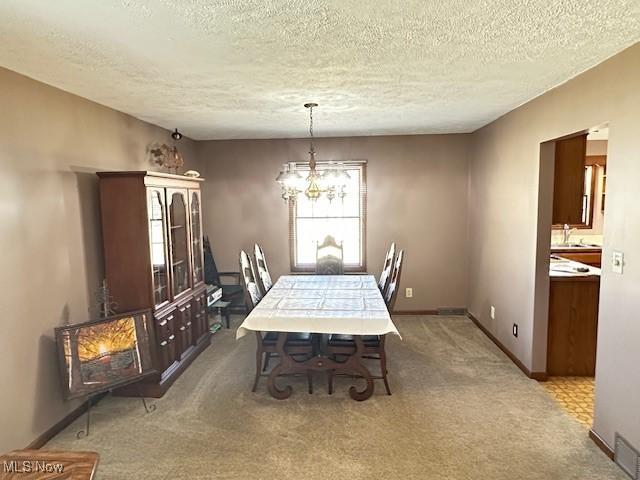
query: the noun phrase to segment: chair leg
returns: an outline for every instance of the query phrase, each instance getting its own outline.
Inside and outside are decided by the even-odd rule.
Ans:
[[[263,353],[261,348],[258,345],[256,353],[256,372],[253,386],[251,391],[256,393],[257,386],[261,375],[262,367],[262,357]]]
[[[269,364],[272,353],[268,352],[265,355],[265,359],[264,366],[262,370],[264,372],[266,372]]]
[[[225,310],[225,317],[227,329],[231,328],[230,327],[230,317],[229,312]]]
[[[308,389],[308,393],[311,394],[313,394],[313,385],[312,374],[311,370],[307,370]]]
[[[391,395],[391,393],[387,377],[386,354],[386,353],[383,347],[380,352],[380,358],[381,376],[382,376],[386,391],[388,395]]]
[[[334,371],[333,370],[329,370],[327,371],[328,379],[328,394],[331,395],[332,395],[333,391],[334,373]]]

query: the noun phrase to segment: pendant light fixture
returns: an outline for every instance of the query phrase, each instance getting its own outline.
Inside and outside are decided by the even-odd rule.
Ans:
[[[350,177],[341,164],[330,162],[326,168],[318,170],[315,156],[316,152],[313,143],[313,110],[319,104],[311,102],[303,105],[309,110],[310,121],[309,126],[310,142],[308,175],[305,179],[296,168],[296,162],[290,162],[284,165],[276,180],[281,185],[282,197],[286,202],[294,202],[299,194],[303,192],[309,200],[315,201],[324,194],[329,201],[333,200],[336,196],[342,199],[346,196],[345,188]]]

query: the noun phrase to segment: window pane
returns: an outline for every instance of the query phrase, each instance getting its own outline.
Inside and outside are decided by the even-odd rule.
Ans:
[[[350,177],[345,188],[345,199],[335,198],[330,202],[324,195],[314,202],[307,199],[303,192],[299,195],[294,208],[296,241],[295,248],[295,266],[311,266],[315,265],[317,245],[323,241],[327,235],[332,235],[339,243],[343,242],[344,261],[346,266],[360,266],[364,263],[362,247],[361,188],[361,167],[346,168]],[[299,168],[301,175],[306,176],[307,172]],[[326,165],[319,164],[318,169],[322,170]]]
[[[360,222],[358,218],[315,218],[313,219],[297,219],[297,243],[296,247],[297,255],[297,264],[304,265],[315,264],[317,245],[323,241],[327,235],[332,235],[338,243],[342,242],[344,259],[345,264],[360,265]]]
[[[360,215],[360,169],[347,169],[350,178],[345,188],[346,196],[342,199],[335,197],[331,202],[323,195],[315,201],[309,200],[302,192],[297,199],[297,217],[316,217],[339,216],[353,216],[355,217]],[[307,171],[298,170],[306,177]]]

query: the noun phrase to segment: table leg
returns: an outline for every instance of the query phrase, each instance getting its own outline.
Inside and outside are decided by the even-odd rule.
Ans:
[[[286,352],[284,347],[287,339],[287,333],[281,331],[276,342],[276,350],[278,354],[279,362],[271,371],[267,380],[267,387],[269,392],[274,398],[282,400],[289,398],[292,393],[292,388],[289,384],[283,389],[279,389],[276,384],[276,380],[279,374],[286,370],[293,360]]]
[[[297,361],[285,352],[285,345],[288,333],[280,332],[275,347],[278,354],[279,362],[271,371],[267,380],[267,387],[270,395],[277,399],[283,400],[289,398],[292,393],[292,388],[289,384],[281,390],[276,384],[276,379],[280,374],[289,373],[304,373],[310,370],[319,371],[332,371],[359,374],[367,383],[363,390],[359,390],[354,386],[350,386],[349,393],[352,399],[362,401],[371,397],[374,391],[374,384],[371,374],[362,361],[362,357],[364,353],[364,344],[360,336],[354,336],[356,351],[344,362],[339,362],[323,356],[318,355],[304,361]]]
[[[357,349],[348,359],[345,363],[344,367],[345,371],[349,369],[359,373],[366,380],[366,386],[364,390],[358,391],[354,385],[349,388],[349,394],[351,398],[357,401],[363,401],[371,397],[374,391],[374,383],[371,374],[362,361],[362,357],[364,353],[364,344],[361,336],[355,335],[354,340]]]

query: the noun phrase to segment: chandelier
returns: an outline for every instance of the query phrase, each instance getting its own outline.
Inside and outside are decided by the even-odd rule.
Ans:
[[[310,120],[309,128],[310,140],[309,160],[308,165],[309,172],[306,180],[296,168],[296,162],[285,163],[276,180],[281,185],[282,197],[286,202],[295,202],[298,195],[303,192],[309,200],[314,201],[324,195],[330,201],[337,197],[343,200],[346,194],[345,187],[350,177],[341,164],[330,162],[327,167],[319,171],[315,157],[316,153],[313,144],[313,108],[317,107],[318,103],[307,103],[303,106],[309,110]]]

